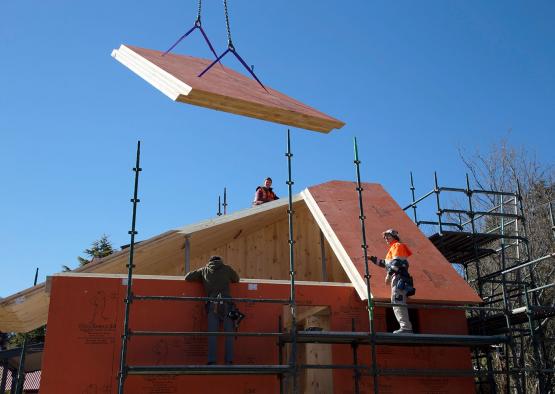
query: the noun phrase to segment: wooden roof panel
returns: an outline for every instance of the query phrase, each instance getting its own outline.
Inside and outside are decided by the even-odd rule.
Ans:
[[[410,299],[417,302],[443,303],[480,303],[481,299],[405,213],[380,184],[364,183],[363,198],[368,254],[384,258],[388,248],[382,237],[382,232],[390,228],[398,229],[402,241],[408,245],[414,254],[409,258],[411,274],[415,280],[416,295]],[[364,280],[364,261],[361,246],[361,237],[359,215],[358,195],[353,182],[332,181],[309,188],[305,198],[309,207],[315,216],[329,242],[336,245],[336,253],[362,298],[366,298]],[[390,287],[384,283],[385,270],[370,263],[371,287],[374,298],[387,300],[390,296]]]
[[[263,88],[254,80],[227,67],[217,64],[201,77],[197,76],[213,62],[210,60],[183,55],[169,54],[162,56],[162,52],[133,46],[122,45],[119,49],[113,51],[112,56],[173,100],[222,111],[320,132],[329,132],[335,128],[341,128],[344,123],[305,104],[267,86]]]

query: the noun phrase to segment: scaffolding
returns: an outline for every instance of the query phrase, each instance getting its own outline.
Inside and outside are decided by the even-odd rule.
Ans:
[[[229,298],[229,301],[240,303],[262,302],[283,304],[289,306],[291,313],[291,320],[288,328],[283,329],[281,316],[278,317],[277,332],[172,332],[132,330],[129,326],[129,318],[133,302],[164,301],[195,302],[220,301],[219,299],[204,297],[135,295],[132,290],[134,245],[137,232],[135,226],[138,200],[138,184],[140,169],[140,141],[137,146],[134,189],[132,223],[130,234],[130,241],[127,286],[127,294],[125,301],[124,331],[122,337],[120,367],[118,377],[118,393],[123,394],[125,390],[125,380],[130,375],[161,375],[168,374],[191,375],[277,375],[280,382],[280,393],[288,392],[299,393],[299,371],[309,369],[340,369],[353,371],[353,392],[361,393],[360,380],[362,376],[372,377],[373,393],[380,393],[379,376],[415,377],[453,377],[484,376],[483,370],[411,369],[379,368],[377,346],[449,346],[473,348],[475,355],[488,354],[491,346],[508,346],[511,339],[505,333],[487,334],[482,331],[473,335],[399,334],[376,332],[374,325],[374,311],[376,307],[390,308],[392,303],[374,302],[371,292],[367,250],[364,209],[362,197],[363,189],[360,177],[360,163],[356,138],[354,142],[354,161],[356,173],[356,188],[359,203],[361,231],[361,244],[365,268],[365,279],[367,290],[367,306],[370,332],[356,331],[355,320],[352,320],[352,331],[347,332],[299,330],[296,323],[295,274],[293,221],[294,217],[292,194],[293,181],[291,168],[292,160],[290,131],[287,131],[287,153],[288,179],[286,183],[288,187],[289,257],[290,295],[288,299]],[[277,364],[267,365],[128,365],[127,360],[127,351],[129,339],[134,336],[190,336],[194,337],[228,335],[243,337],[249,336],[262,337],[275,337],[279,350]],[[301,343],[343,344],[352,346],[353,364],[300,364],[297,359],[297,346]],[[464,310],[484,314],[488,312],[502,313],[505,309],[485,306],[469,306],[409,304],[409,308],[451,309]],[[370,347],[370,364],[366,365],[359,363],[360,346]],[[284,360],[284,346],[289,346],[288,361]],[[416,200],[409,207],[416,209]],[[490,375],[500,372],[492,371]]]
[[[24,384],[38,389],[40,378],[40,360],[34,356],[41,355],[44,349],[44,343],[25,343],[25,346],[8,349],[0,349],[0,394],[11,393],[23,393],[24,388]],[[29,362],[27,355],[35,359]]]
[[[291,347],[288,364],[283,364],[281,347],[280,345],[279,360],[275,365],[213,365],[135,366],[127,364],[127,351],[129,339],[133,336],[221,336],[229,335],[238,336],[270,336],[279,337],[283,335],[281,328],[281,319],[279,323],[279,332],[271,333],[252,332],[248,333],[210,332],[175,332],[145,331],[131,330],[129,326],[129,319],[132,302],[150,300],[167,301],[218,302],[222,299],[207,297],[144,296],[133,294],[132,289],[133,267],[134,269],[133,258],[136,230],[136,217],[138,200],[138,185],[140,169],[140,140],[137,145],[136,164],[133,169],[135,173],[133,205],[131,230],[129,232],[131,238],[130,243],[127,286],[127,294],[125,301],[124,331],[122,338],[120,365],[118,380],[118,394],[124,394],[125,381],[128,375],[159,375],[168,374],[217,375],[278,375],[280,379],[280,391],[284,391],[283,377],[285,373],[292,377],[293,392],[297,392],[297,377],[298,367],[296,363],[297,340],[296,319],[295,284],[293,223],[294,217],[292,194],[292,182],[291,160],[293,156],[291,152],[290,133],[288,129],[287,138],[287,150],[286,154],[288,166],[288,208],[287,212],[289,223],[290,295],[289,299],[230,298],[225,301],[241,303],[248,303],[257,302],[289,305],[291,312],[291,329],[287,337]]]
[[[555,252],[533,259],[527,233],[527,224],[524,212],[522,191],[518,183],[515,191],[471,189],[468,174],[465,188],[441,187],[434,172],[434,189],[416,199],[412,172],[410,176],[411,203],[403,209],[412,211],[413,219],[418,227],[427,226],[430,240],[450,263],[457,265],[469,284],[473,286],[483,300],[482,308],[467,311],[469,330],[473,335],[505,335],[508,339],[505,344],[473,350],[473,360],[476,377],[477,391],[481,393],[514,392],[519,394],[529,392],[530,386],[534,387],[532,392],[548,393],[553,391],[553,361],[547,355],[545,346],[549,339],[544,337],[544,324],[555,315],[555,305],[542,305],[540,293],[554,287],[555,283],[539,283],[533,267],[553,260]],[[420,219],[416,208],[428,199],[432,199],[435,204],[435,220]],[[553,202],[546,203],[552,232],[555,238],[555,221],[553,213]],[[445,194],[449,194],[454,208],[445,208]],[[527,350],[531,349],[531,357],[527,358]]]

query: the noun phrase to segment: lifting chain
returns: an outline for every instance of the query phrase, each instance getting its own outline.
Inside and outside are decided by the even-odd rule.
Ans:
[[[225,17],[227,34],[228,38],[228,48],[233,49],[234,49],[234,47],[232,41],[230,26],[228,9],[227,2],[227,0],[223,0]]]
[[[220,61],[224,56],[230,52],[234,55],[248,72],[258,83],[265,91],[269,93],[266,88],[254,73],[252,65],[250,68],[237,52],[232,41],[227,0],[223,0],[225,18],[228,41],[228,48],[222,54],[218,56],[202,27],[201,22],[202,0],[198,0],[197,17],[192,28],[180,37],[167,51],[162,54],[162,57],[166,55],[184,39],[196,29],[199,29],[211,51],[215,55],[215,60],[202,71],[198,76],[200,78],[207,72],[217,63],[221,65]]]
[[[202,4],[202,0],[198,0],[198,4],[197,17],[195,23],[196,24],[200,25],[201,21],[201,14]]]

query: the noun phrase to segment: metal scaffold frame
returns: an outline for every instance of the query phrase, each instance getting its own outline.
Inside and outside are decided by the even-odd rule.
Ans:
[[[130,243],[127,285],[127,295],[125,299],[124,331],[122,337],[120,365],[118,377],[118,393],[123,394],[125,390],[125,381],[128,375],[155,374],[222,374],[227,375],[276,374],[280,375],[280,392],[285,391],[281,375],[286,374],[292,377],[292,393],[298,393],[298,381],[297,376],[299,367],[296,362],[297,358],[297,341],[295,289],[295,276],[293,222],[294,215],[292,195],[292,158],[290,132],[288,129],[287,134],[287,149],[286,154],[288,166],[288,194],[289,248],[290,266],[289,270],[290,278],[290,299],[229,298],[230,302],[247,303],[276,303],[290,306],[291,314],[291,328],[289,333],[281,333],[281,318],[279,325],[279,332],[272,333],[250,332],[233,333],[221,332],[169,332],[130,330],[129,321],[131,306],[134,301],[190,301],[194,302],[221,301],[217,298],[205,297],[165,296],[151,296],[134,295],[132,291],[133,261],[136,230],[136,218],[138,198],[138,184],[140,168],[140,140],[137,145],[136,164],[133,169],[135,176],[133,204],[132,227],[129,233],[131,237]],[[285,342],[280,342],[279,365],[204,365],[164,366],[133,366],[127,364],[127,349],[129,339],[133,336],[225,336],[230,335],[238,337],[251,336],[260,337],[264,336],[273,337],[287,336],[291,348],[288,366],[282,364],[282,348]]]
[[[288,392],[299,393],[299,371],[309,369],[341,369],[353,371],[353,391],[360,394],[360,380],[362,376],[372,377],[373,393],[379,394],[379,376],[411,377],[415,376],[432,377],[459,377],[484,375],[484,371],[456,370],[411,369],[379,368],[377,346],[456,346],[480,349],[508,343],[509,339],[506,335],[448,335],[426,334],[394,334],[375,331],[374,320],[374,311],[376,307],[391,307],[392,303],[374,302],[371,291],[370,274],[368,262],[364,208],[362,194],[364,189],[361,182],[359,153],[356,138],[354,142],[354,159],[361,231],[361,245],[365,267],[364,277],[367,289],[367,306],[370,332],[357,332],[353,318],[351,331],[304,331],[298,329],[296,318],[294,241],[293,226],[294,215],[292,193],[292,159],[290,130],[287,130],[287,151],[286,151],[288,174],[288,207],[287,211],[289,228],[288,246],[289,256],[290,295],[288,299],[272,299],[230,298],[229,301],[241,303],[276,303],[290,306],[291,314],[291,321],[289,329],[282,328],[282,316],[278,317],[278,332],[208,332],[154,331],[132,330],[129,325],[132,302],[165,301],[196,302],[220,301],[216,298],[204,297],[135,295],[132,290],[134,247],[135,243],[138,196],[138,185],[140,168],[140,140],[137,145],[134,185],[132,223],[130,234],[130,241],[127,285],[119,372],[118,377],[118,394],[124,394],[126,378],[130,375],[153,375],[176,374],[209,375],[277,375],[280,380],[280,393]],[[277,365],[167,365],[135,366],[127,364],[127,350],[130,338],[134,336],[182,336],[197,337],[230,335],[241,337],[276,337],[279,348]],[[298,364],[297,347],[299,343],[343,344],[351,346],[353,353],[353,364]],[[503,312],[505,309],[483,306],[468,306],[408,304],[408,308],[431,309],[452,309],[485,312],[490,311]],[[371,356],[370,365],[359,364],[359,346],[370,346]],[[289,346],[288,362],[284,363],[283,351],[285,346]],[[409,207],[413,207],[416,219],[416,203],[414,199]],[[186,272],[190,269],[186,251]],[[490,371],[490,375],[502,373],[502,371]]]
[[[495,351],[491,348],[482,348],[481,354],[476,348],[473,359],[476,376],[477,391],[481,393],[500,392],[498,375],[504,375],[504,386],[506,392],[527,393],[526,380],[535,377],[539,393],[548,393],[554,381],[553,361],[546,358],[543,329],[538,320],[552,318],[555,314],[554,305],[540,305],[538,292],[555,286],[555,283],[539,284],[533,270],[535,265],[554,259],[555,253],[532,259],[527,234],[521,188],[517,181],[517,191],[510,192],[494,190],[471,189],[468,174],[466,174],[466,188],[441,187],[434,172],[434,189],[416,199],[415,195],[414,178],[410,173],[410,186],[412,202],[403,209],[412,211],[413,219],[417,226],[430,226],[434,232],[429,238],[451,263],[463,266],[465,279],[474,286],[484,301],[481,306],[468,312],[468,319],[471,332],[479,331],[480,335],[505,334],[509,340]],[[464,194],[468,205],[466,209],[445,208],[440,197],[442,193]],[[436,220],[421,220],[417,214],[417,206],[431,196],[435,197]],[[493,203],[489,209],[475,210],[476,196],[488,196]],[[533,362],[531,366],[525,363],[525,349],[528,342],[533,352]],[[498,266],[493,272],[484,272],[486,259],[492,259]],[[551,227],[555,239],[555,219],[553,213],[552,202],[548,202]],[[494,355],[502,369],[494,368]]]

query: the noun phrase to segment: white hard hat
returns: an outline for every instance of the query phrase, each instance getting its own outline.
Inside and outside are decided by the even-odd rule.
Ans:
[[[399,234],[397,230],[393,229],[388,229],[382,233],[385,238],[385,235],[390,235],[395,238],[398,239],[399,239]]]

